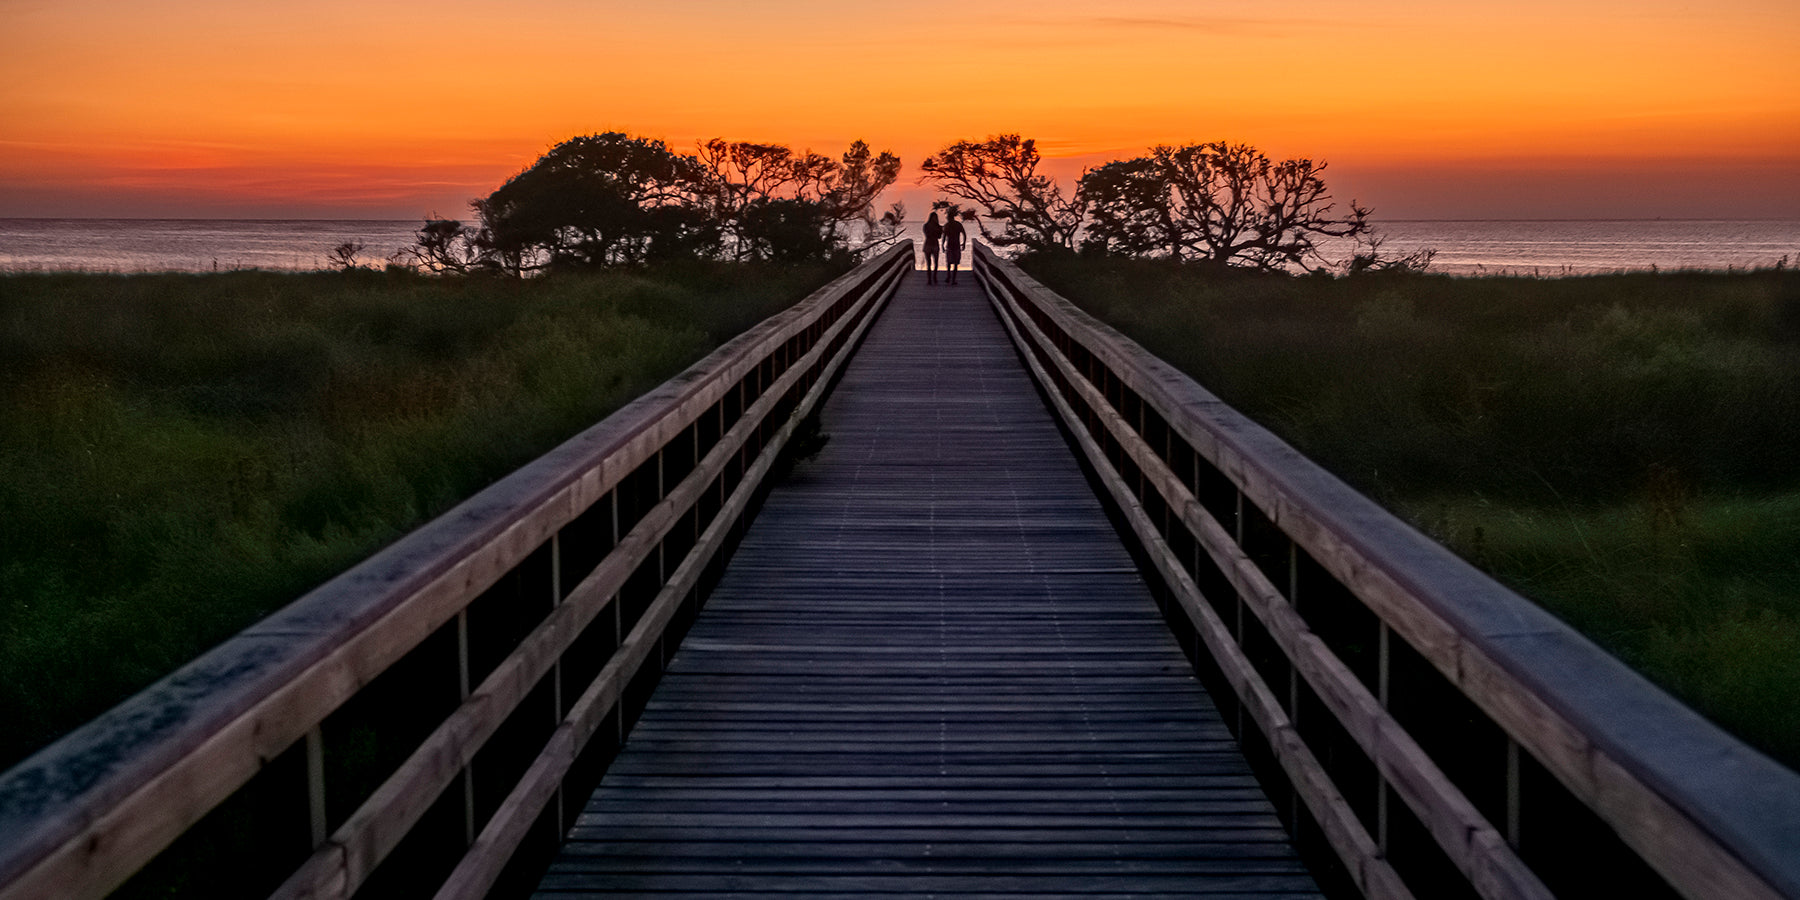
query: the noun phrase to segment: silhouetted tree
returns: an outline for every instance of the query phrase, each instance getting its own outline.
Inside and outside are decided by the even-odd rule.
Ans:
[[[661,141],[612,132],[566,140],[474,206],[483,224],[479,242],[503,269],[516,273],[547,267],[620,265],[679,256],[708,255],[718,244],[718,228],[699,203],[707,184],[706,174],[693,158],[673,152]]]
[[[414,243],[397,253],[393,261],[422,272],[434,274],[464,274],[481,269],[495,269],[499,267],[492,254],[484,251],[482,232],[459,221],[434,216],[428,218],[415,233]]]
[[[903,204],[895,202],[877,218],[873,211],[876,198],[897,180],[902,164],[898,156],[887,150],[875,155],[865,141],[857,140],[842,156],[823,198],[831,212],[833,232],[837,241],[857,254],[884,247],[899,239],[906,213]],[[855,243],[851,232],[860,228],[860,243]]]
[[[764,212],[756,207],[774,200],[797,200],[806,181],[818,178],[830,165],[830,159],[813,153],[797,155],[787,146],[712,138],[699,144],[697,158],[706,174],[705,195],[712,215],[726,235],[726,252],[738,259],[754,258],[762,241],[749,234],[748,230],[773,228],[789,232],[798,230],[792,220],[800,214],[798,210],[786,208]]]
[[[831,222],[824,206],[816,201],[788,198],[755,198],[741,209],[735,221],[737,258],[788,263],[831,258],[841,247],[832,240]]]
[[[1351,256],[1337,267],[1346,275],[1353,275],[1382,272],[1422,272],[1428,269],[1436,254],[1436,249],[1426,248],[1403,254],[1390,253],[1383,248],[1387,238],[1370,233],[1357,236]]]
[[[981,141],[955,141],[920,164],[925,178],[947,194],[976,203],[986,214],[978,223],[983,236],[996,246],[1016,248],[1029,252],[1072,251],[1085,214],[1080,196],[1065,196],[1055,180],[1036,171],[1041,159],[1033,140],[1021,138],[1018,134],[1004,134]],[[989,230],[987,221],[1002,223],[998,234]]]
[[[474,227],[436,218],[428,219],[405,254],[413,267],[430,272],[501,271],[516,275],[547,268],[627,265],[678,257],[793,261],[844,258],[897,238],[903,211],[896,209],[877,220],[872,211],[874,199],[896,179],[902,163],[891,153],[874,154],[865,142],[856,141],[840,160],[779,145],[713,140],[700,143],[698,155],[677,154],[660,141],[611,132],[565,140],[488,196],[472,203],[480,224]]]
[[[1306,159],[1274,160],[1250,145],[1217,142],[1176,147],[1158,146],[1146,157],[1109,164],[1084,175],[1081,192],[1099,226],[1090,232],[1083,249],[1138,255],[1162,255],[1218,267],[1239,266],[1271,270],[1303,269],[1308,261],[1323,262],[1317,247],[1318,238],[1354,238],[1370,232],[1369,210],[1352,202],[1347,212],[1337,215],[1322,176],[1325,164]]]
[[[904,203],[896,201],[878,217],[870,215],[860,241],[851,246],[851,251],[859,255],[866,255],[874,251],[884,249],[900,240],[903,234],[906,211]]]
[[[359,255],[366,247],[365,243],[353,241],[345,241],[332,248],[327,257],[328,263],[341,270],[348,271],[360,267]]]
[[[734,258],[794,261],[851,253],[852,230],[859,224],[866,236],[879,225],[872,213],[874,199],[897,178],[901,161],[889,151],[876,156],[864,141],[856,141],[839,161],[810,151],[797,153],[782,145],[727,141],[716,138],[699,144],[697,161],[708,173],[706,196],[711,213],[726,237],[726,252]]]
[[[1182,253],[1182,231],[1175,220],[1168,179],[1162,166],[1155,158],[1142,157],[1133,159],[1113,161],[1084,173],[1078,190],[1090,216],[1081,241],[1082,253],[1105,255],[1181,257]]]

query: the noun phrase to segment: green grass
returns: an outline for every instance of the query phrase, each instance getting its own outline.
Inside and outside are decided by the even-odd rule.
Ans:
[[[433,279],[394,273],[167,275],[15,275],[0,277],[0,722],[2,769],[646,391],[750,325],[799,299],[834,273],[821,269],[701,267],[525,280]]]
[[[1632,274],[1553,279],[1396,275],[1341,279],[1252,277],[1218,279],[1158,262],[1039,260],[1027,264],[1035,276],[1172,363],[1334,472],[1581,630],[1719,723],[1793,767],[1800,767],[1800,369],[1800,274],[1789,272]]]

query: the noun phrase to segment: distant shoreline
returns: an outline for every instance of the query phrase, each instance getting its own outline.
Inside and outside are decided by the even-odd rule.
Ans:
[[[1784,219],[1394,219],[1375,222],[1384,253],[1397,256],[1428,250],[1435,251],[1430,272],[1452,275],[1512,275],[1546,277],[1658,271],[1738,271],[1800,265],[1800,218]],[[124,274],[178,272],[202,273],[244,269],[290,272],[330,270],[329,252],[342,244],[361,244],[360,266],[381,268],[415,243],[422,219],[187,219],[0,218],[0,272]],[[1326,261],[1342,261],[1358,250],[1349,240],[1322,241],[1320,249]],[[921,222],[909,219],[904,223],[907,233],[917,236]]]
[[[1479,223],[1709,223],[1728,222],[1757,223],[1800,223],[1800,215],[1784,217],[1533,217],[1521,218],[1499,217],[1401,218],[1385,218],[1377,220],[1377,227],[1386,224]],[[265,217],[119,216],[0,216],[0,222],[230,222],[253,223],[369,223],[390,224],[423,222],[432,216],[404,218],[318,217]],[[924,220],[909,218],[906,223],[916,223]]]

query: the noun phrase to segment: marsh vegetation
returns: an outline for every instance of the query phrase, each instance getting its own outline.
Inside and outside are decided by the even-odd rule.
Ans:
[[[664,380],[733,335],[801,298],[836,270],[821,266],[772,267],[687,263],[656,268],[527,279],[422,277],[401,272],[120,276],[22,275],[0,277],[0,719],[2,769]]]
[[[1222,277],[1164,261],[1038,258],[1026,263],[1035,276],[1170,362],[1346,480],[1516,589],[1539,602],[1733,732],[1792,766],[1800,766],[1800,384],[1800,275],[1793,272],[1635,274],[1556,279],[1442,277],[1395,271],[1348,278]]]

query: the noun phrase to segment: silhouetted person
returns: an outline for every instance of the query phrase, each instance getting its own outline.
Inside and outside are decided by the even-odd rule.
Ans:
[[[965,230],[954,214],[948,214],[942,235],[947,274],[947,283],[953,285],[957,284],[958,267],[966,241]]]
[[[939,222],[937,212],[933,211],[923,225],[924,247],[924,254],[928,275],[928,284],[935,284],[937,280],[937,274],[938,259],[944,228]]]

